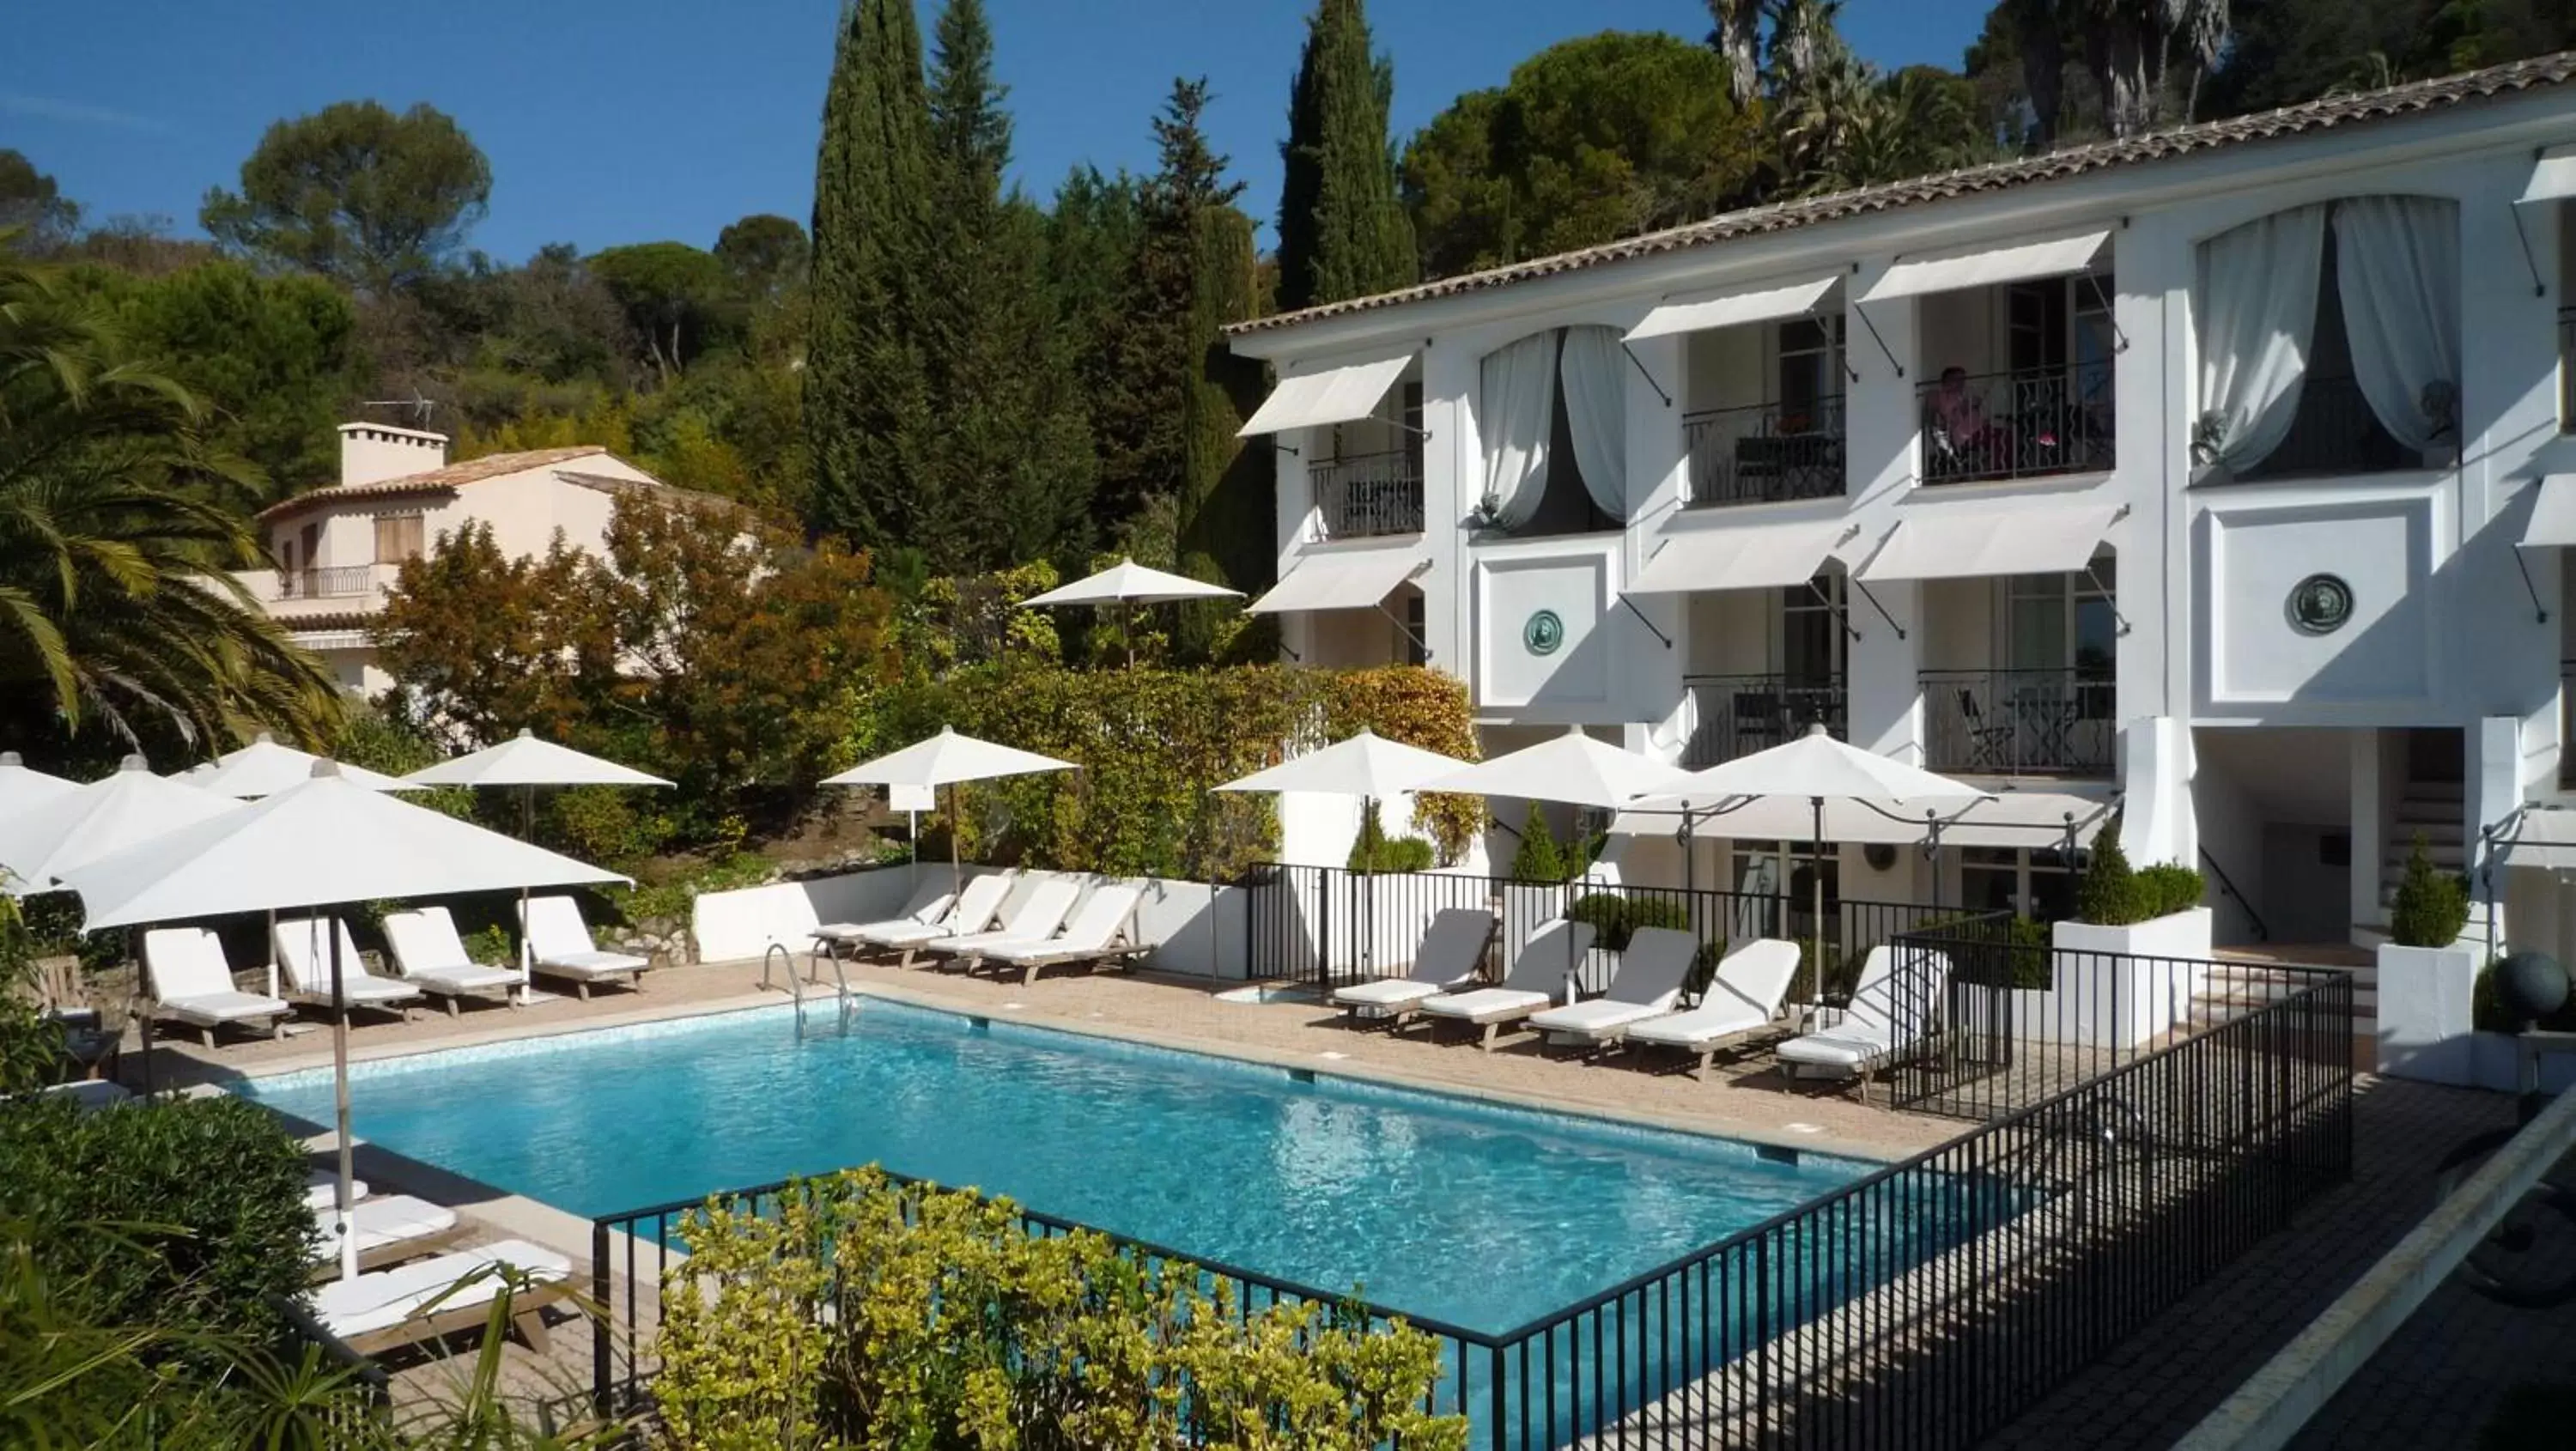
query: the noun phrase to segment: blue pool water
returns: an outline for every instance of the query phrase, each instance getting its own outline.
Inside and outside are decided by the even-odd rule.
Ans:
[[[1872,1166],[1812,1154],[1784,1163],[1734,1141],[1640,1129],[1335,1080],[1300,1081],[1281,1070],[870,1001],[839,1027],[815,1013],[800,1033],[791,1009],[763,1009],[641,1028],[574,1034],[358,1066],[352,1089],[357,1132],[394,1150],[587,1216],[866,1163],[1013,1197],[1026,1207],[1207,1258],[1487,1332],[1504,1331],[1838,1187]],[[332,1112],[326,1072],[251,1081],[245,1096],[317,1123]]]

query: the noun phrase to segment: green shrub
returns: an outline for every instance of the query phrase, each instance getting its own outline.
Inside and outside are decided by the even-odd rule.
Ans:
[[[665,1274],[656,1402],[673,1451],[732,1451],[827,1444],[866,1447],[1134,1447],[1193,1444],[1228,1451],[1363,1451],[1392,1443],[1416,1451],[1462,1451],[1466,1421],[1417,1410],[1442,1373],[1439,1342],[1400,1323],[1380,1330],[1329,1306],[1283,1304],[1252,1312],[1222,1283],[1212,1295],[1189,1265],[1151,1265],[1092,1231],[1033,1238],[1009,1203],[962,1191],[899,1187],[870,1169],[792,1187],[778,1215],[768,1220],[712,1202],[680,1228],[689,1258]]]
[[[674,829],[668,817],[652,809],[635,787],[577,786],[554,791],[541,805],[541,837],[572,856],[617,869],[629,868],[660,851],[671,839]]]
[[[1596,946],[1611,951],[1625,951],[1636,930],[1649,926],[1687,931],[1690,925],[1687,911],[1679,901],[1661,896],[1633,897],[1613,892],[1590,892],[1577,899],[1566,915],[1572,920],[1594,926]]]
[[[734,890],[767,884],[778,876],[775,864],[755,853],[737,852],[726,858],[696,865],[661,881],[642,883],[632,888],[609,887],[603,891],[608,903],[630,924],[650,919],[690,917],[694,898],[703,893]]]
[[[513,941],[509,928],[499,923],[492,923],[464,936],[462,942],[469,959],[476,963],[488,965],[511,965]]]
[[[299,1293],[321,1245],[305,1197],[305,1154],[273,1114],[228,1095],[129,1104],[87,1114],[54,1096],[0,1101],[0,1218],[43,1228],[34,1259],[56,1287],[75,1287],[79,1302],[62,1308],[96,1325],[150,1325],[172,1330],[267,1336],[280,1326],[271,1298]],[[71,1233],[83,1225],[108,1228],[108,1235]]]
[[[2465,881],[2439,872],[2429,858],[2425,836],[2416,834],[2393,903],[2390,934],[2396,945],[2440,949],[2456,943],[2469,918],[2469,900]]]
[[[2076,919],[2084,923],[2107,926],[2129,925],[2144,919],[2142,895],[2119,840],[2120,821],[2115,818],[2097,837],[2090,851],[2090,859],[2077,887]]]
[[[1515,881],[1531,883],[1561,882],[1567,879],[1566,863],[1543,810],[1534,802],[1528,811],[1510,870],[1510,876]]]
[[[2205,881],[2201,871],[2179,863],[2156,863],[2136,871],[2133,879],[2140,898],[2141,920],[2148,920],[2188,910],[2201,905],[2205,894]]]
[[[1435,855],[1431,842],[1419,837],[1388,837],[1380,817],[1380,803],[1371,802],[1346,861],[1347,870],[1358,873],[1402,873],[1427,871],[1434,865]]]

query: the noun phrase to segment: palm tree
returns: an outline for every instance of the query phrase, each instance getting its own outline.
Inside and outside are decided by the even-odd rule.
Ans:
[[[183,388],[132,357],[97,311],[66,292],[56,275],[13,256],[0,232],[0,699],[37,707],[65,734],[95,722],[136,745],[148,731],[194,741],[234,738],[263,723],[306,738],[325,739],[341,717],[341,699],[325,667],[293,644],[225,571],[262,563],[256,539],[235,503],[260,492],[257,470],[210,449],[200,431],[206,407]]]

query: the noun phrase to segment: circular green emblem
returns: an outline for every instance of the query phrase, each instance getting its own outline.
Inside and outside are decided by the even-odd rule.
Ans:
[[[2349,621],[2353,605],[2352,589],[2345,580],[2333,574],[2320,573],[2305,577],[2294,586],[2288,602],[2291,619],[2296,628],[2311,635],[2324,635],[2339,629]]]
[[[1543,656],[1553,653],[1563,644],[1565,632],[1563,622],[1553,610],[1541,609],[1532,614],[1524,624],[1523,637],[1525,646],[1532,654]]]

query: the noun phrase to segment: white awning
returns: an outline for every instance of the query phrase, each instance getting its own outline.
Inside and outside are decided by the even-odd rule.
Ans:
[[[1285,377],[1237,435],[1241,438],[1301,428],[1351,422],[1368,418],[1411,361],[1405,356]]]
[[[2075,572],[2085,570],[2119,512],[2108,506],[2079,505],[1927,514],[1903,519],[1855,577],[1866,583]]]
[[[1883,301],[1982,286],[2068,275],[2086,270],[2108,242],[2111,232],[2106,228],[2069,236],[1928,254],[1899,261],[1859,295],[1859,301]]]
[[[1813,311],[1842,275],[1838,273],[1790,284],[1732,288],[1674,295],[1660,302],[1638,325],[1623,335],[1626,342],[1799,316]]]
[[[1670,531],[1625,591],[1629,594],[1664,594],[1737,589],[1787,588],[1804,585],[1817,574],[1851,526],[1839,519],[1746,527],[1737,525]]]
[[[2517,204],[2530,204],[2576,198],[2576,145],[2547,148],[2539,155],[2524,191],[2517,199]]]
[[[1247,607],[1250,614],[1268,614],[1373,607],[1429,563],[1427,554],[1406,550],[1376,549],[1340,553],[1326,552],[1305,554],[1279,583]]]
[[[1976,801],[1827,801],[1824,816],[1825,841],[1837,843],[1919,845],[1930,835],[1925,812],[1940,820],[1939,840],[1943,847],[1989,847],[2056,850],[2065,848],[2071,828],[2077,848],[2089,847],[2112,817],[2116,803],[2108,798],[2053,791],[2004,791]],[[1690,820],[1694,837],[1803,843],[1813,838],[1816,816],[1812,802],[1785,797],[1710,803]],[[1615,818],[1610,829],[1621,834],[1670,837],[1681,829],[1682,818],[1658,802],[1655,810],[1625,810]]]
[[[2576,546],[2576,475],[2548,475],[2540,481],[2532,514],[2519,543],[2522,547]]]

